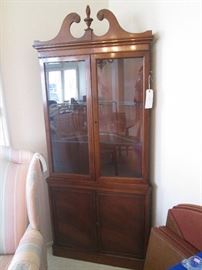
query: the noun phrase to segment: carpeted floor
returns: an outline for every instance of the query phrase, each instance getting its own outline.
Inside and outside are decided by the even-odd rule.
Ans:
[[[106,265],[97,264],[88,262],[70,259],[63,258],[61,257],[57,257],[52,255],[52,251],[50,248],[48,251],[48,270],[90,270],[127,270],[124,268],[114,267]]]

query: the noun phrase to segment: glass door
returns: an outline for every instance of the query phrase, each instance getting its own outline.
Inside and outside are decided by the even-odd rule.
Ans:
[[[133,178],[142,178],[143,174],[144,130],[144,108],[143,104],[144,96],[144,78],[143,74],[144,70],[144,56],[137,56],[123,57],[118,54],[113,54],[113,58],[103,55],[101,56],[97,55],[94,60],[96,79],[96,88],[97,102],[96,107],[97,115],[96,115],[98,123],[96,127],[97,147],[97,165],[99,177],[110,177]]]
[[[90,164],[90,155],[92,146],[90,145],[89,141],[91,141],[91,133],[88,124],[91,120],[90,87],[89,58],[85,57],[75,59],[71,58],[67,58],[57,61],[57,59],[54,61],[49,60],[48,62],[44,63],[46,80],[47,101],[48,107],[49,136],[52,160],[52,171],[55,173],[60,173],[82,175],[88,175],[93,173],[93,164]]]

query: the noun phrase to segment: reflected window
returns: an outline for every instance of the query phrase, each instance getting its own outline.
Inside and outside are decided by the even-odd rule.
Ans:
[[[64,63],[49,63],[48,67],[49,71],[47,72],[48,86],[48,99],[51,100],[61,103],[65,101],[71,101],[71,99],[77,100],[80,98],[79,91],[79,77],[80,69],[77,63],[74,63],[70,62],[70,64]]]
[[[61,71],[50,71],[49,74],[48,78],[49,80],[49,89],[48,93],[49,97],[48,97],[49,99],[57,102],[62,102],[62,90],[61,75]]]
[[[77,84],[77,73],[76,69],[69,69],[64,71],[64,100],[71,100],[71,98],[75,98],[73,99],[78,100],[79,96]]]

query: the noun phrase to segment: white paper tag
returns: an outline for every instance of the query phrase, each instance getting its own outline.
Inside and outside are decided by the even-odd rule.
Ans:
[[[146,92],[145,107],[145,109],[149,109],[152,108],[153,104],[153,90],[151,89],[147,89]]]

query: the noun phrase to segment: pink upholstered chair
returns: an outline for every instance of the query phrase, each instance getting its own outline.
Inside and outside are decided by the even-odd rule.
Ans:
[[[16,151],[7,147],[0,147],[0,270],[22,270],[39,270],[37,269],[43,270],[47,269],[46,258],[46,250],[45,250],[43,237],[40,231],[40,216],[39,211],[40,198],[36,197],[38,196],[37,190],[39,183],[43,178],[42,171],[42,167],[40,161],[40,155],[24,151]]]

